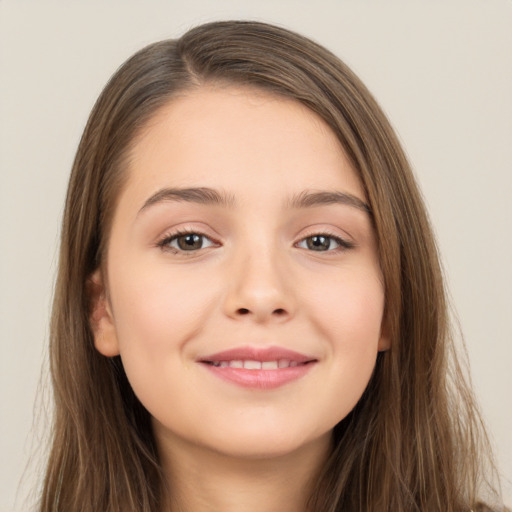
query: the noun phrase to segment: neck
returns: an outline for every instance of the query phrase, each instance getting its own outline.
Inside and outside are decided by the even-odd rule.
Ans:
[[[301,512],[306,512],[307,501],[312,491],[318,474],[325,463],[330,449],[330,438],[327,436],[293,452],[283,455],[261,458],[234,457],[205,449],[201,447],[172,443],[161,442],[159,448],[169,491],[164,510],[168,512]]]

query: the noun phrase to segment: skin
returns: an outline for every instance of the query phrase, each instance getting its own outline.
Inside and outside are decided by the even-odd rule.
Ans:
[[[175,501],[169,503],[169,509],[203,511],[302,511],[312,482],[328,455],[332,428],[350,412],[362,394],[374,368],[377,352],[390,347],[382,326],[384,291],[370,214],[351,204],[323,204],[298,208],[290,206],[290,198],[305,192],[336,191],[366,201],[363,187],[331,129],[316,115],[297,102],[258,91],[230,86],[204,86],[175,98],[156,114],[133,146],[126,184],[120,194],[108,246],[105,276],[99,270],[91,277],[98,289],[92,321],[97,351],[108,357],[120,354],[132,388],[152,416],[156,440]],[[304,376],[275,389],[248,389],[217,377],[197,358],[241,346],[279,346],[315,357],[316,362]],[[209,187],[229,197],[229,205],[159,199],[147,204],[153,194],[167,188]],[[202,249],[181,251],[172,236],[184,229],[204,236]],[[328,250],[311,250],[311,236],[327,235]],[[335,238],[346,240],[352,247],[339,246]]]

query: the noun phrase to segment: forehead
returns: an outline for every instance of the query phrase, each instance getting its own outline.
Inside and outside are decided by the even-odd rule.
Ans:
[[[127,188],[140,195],[148,195],[165,186],[183,187],[198,186],[221,188],[238,195],[251,194],[263,194],[266,198],[298,193],[303,189],[341,189],[364,199],[364,191],[360,181],[336,136],[323,119],[297,101],[252,88],[218,85],[211,85],[188,91],[174,98],[157,112],[144,128],[133,144],[129,159]]]

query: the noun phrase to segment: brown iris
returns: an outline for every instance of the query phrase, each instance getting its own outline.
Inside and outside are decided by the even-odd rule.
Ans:
[[[195,250],[202,248],[203,242],[203,237],[200,235],[192,233],[181,235],[176,238],[178,247],[182,250],[186,251]]]
[[[320,235],[316,235],[308,238],[306,242],[308,249],[315,251],[324,251],[329,250],[331,243],[330,237]]]

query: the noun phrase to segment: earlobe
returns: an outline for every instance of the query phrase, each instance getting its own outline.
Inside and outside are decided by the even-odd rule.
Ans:
[[[87,279],[87,291],[89,299],[89,322],[93,335],[95,348],[103,355],[107,357],[111,357],[119,355],[119,348],[115,326],[110,305],[106,295],[106,290],[102,273],[99,268]]]
[[[378,350],[379,352],[383,352],[389,350],[391,347],[391,341],[388,336],[387,336],[383,333],[381,333],[381,336],[379,340],[378,346]]]
[[[391,347],[391,340],[390,331],[387,320],[385,318],[382,323],[380,336],[378,344],[378,351],[383,352],[389,350]]]

